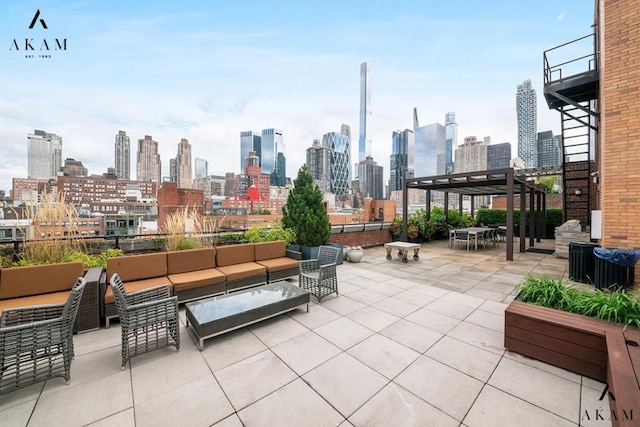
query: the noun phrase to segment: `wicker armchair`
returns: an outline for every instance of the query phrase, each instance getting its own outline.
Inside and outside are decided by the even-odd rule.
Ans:
[[[122,361],[122,370],[124,370],[127,362],[132,357],[145,352],[169,346],[175,346],[178,352],[180,348],[179,324],[178,315],[178,301],[176,296],[172,297],[168,286],[164,285],[146,289],[131,293],[127,293],[119,276],[115,273],[110,280],[121,327]]]
[[[338,296],[337,267],[337,262],[340,250],[339,248],[327,246],[320,246],[317,259],[304,260],[300,261],[300,267],[299,284],[301,288],[306,290],[317,297],[319,302],[324,297],[335,292]]]
[[[86,283],[85,278],[78,278],[65,304],[52,304],[17,308],[4,310],[0,319],[0,395],[56,377],[63,377],[68,385],[70,381],[70,367],[73,356],[73,327]]]

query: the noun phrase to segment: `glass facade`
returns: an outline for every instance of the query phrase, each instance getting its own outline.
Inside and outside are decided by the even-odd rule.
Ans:
[[[360,67],[360,121],[358,153],[358,161],[360,162],[365,160],[365,158],[371,155],[371,119],[372,115],[371,106],[371,70],[369,62],[363,62]]]
[[[322,141],[322,145],[330,150],[330,192],[337,195],[345,194],[349,191],[350,185],[350,143],[348,125],[346,129],[344,124],[341,133],[331,132],[324,135]]]
[[[489,145],[486,147],[487,163],[487,169],[498,169],[509,168],[510,164],[511,157],[511,144],[508,142],[499,144]]]
[[[261,135],[256,132],[252,131],[242,131],[240,134],[240,143],[241,147],[240,160],[240,170],[244,171],[245,163],[244,165],[245,159],[251,151],[254,151],[258,157],[261,157]]]
[[[428,124],[414,129],[415,141],[415,168],[414,175],[417,177],[431,176],[444,174],[446,169],[445,158],[445,127],[438,123]]]
[[[538,159],[537,167],[553,167],[561,165],[561,146],[560,144],[561,136],[555,136],[551,130],[538,133],[537,143]]]
[[[34,179],[55,179],[62,166],[62,138],[55,134],[51,134],[41,130],[34,130],[34,134],[28,134],[27,137],[29,142],[28,149],[28,177]]]
[[[406,129],[403,131],[394,131],[392,134],[392,153],[390,157],[390,176],[389,191],[402,190],[403,179],[409,176],[409,172],[412,171],[415,165],[413,164],[414,160],[415,144],[413,131]]]
[[[278,129],[271,128],[262,130],[261,140],[260,163],[263,173],[270,174],[276,169],[276,158],[278,152],[285,152],[284,148],[283,131]]]
[[[454,153],[457,147],[457,125],[455,117],[455,112],[448,112],[445,116],[445,174],[453,173],[454,167]]]
[[[538,159],[537,146],[537,104],[536,93],[531,84],[531,80],[525,80],[523,84],[517,85],[516,104],[518,131],[518,155],[523,161],[526,168],[536,167]]]

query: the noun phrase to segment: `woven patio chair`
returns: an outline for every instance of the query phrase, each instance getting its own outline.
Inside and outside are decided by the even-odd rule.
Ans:
[[[69,385],[71,362],[74,355],[73,346],[73,327],[86,283],[85,278],[79,277],[71,290],[65,304],[53,304],[4,309],[0,318],[0,395],[56,377],[62,377]]]
[[[121,278],[115,273],[110,280],[121,327],[121,346],[122,362],[121,369],[124,370],[127,362],[134,356],[150,351],[169,346],[174,346],[179,352],[180,346],[178,311],[178,301],[176,296],[171,296],[168,285],[164,285],[129,293],[125,291]]]
[[[337,266],[337,262],[340,250],[339,248],[327,246],[320,246],[317,259],[304,260],[300,261],[300,265],[299,286],[317,297],[319,303],[323,297],[334,293],[338,296]]]

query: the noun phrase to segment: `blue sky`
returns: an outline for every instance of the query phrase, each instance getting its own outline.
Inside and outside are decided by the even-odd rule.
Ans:
[[[0,165],[0,189],[10,190],[12,177],[27,177],[27,134],[38,128],[63,136],[63,156],[82,161],[91,173],[101,174],[113,163],[115,134],[122,129],[130,136],[134,153],[139,139],[149,133],[159,142],[164,175],[182,137],[190,139],[193,155],[208,160],[211,173],[240,172],[239,132],[274,127],[284,130],[288,175],[294,178],[313,140],[348,123],[352,129],[352,156],[357,156],[359,93],[359,64],[370,61],[372,72],[372,155],[388,172],[392,130],[412,127],[412,108],[417,107],[421,124],[444,122],[445,112],[456,111],[459,144],[466,135],[491,136],[493,143],[510,141],[516,154],[517,129],[515,107],[516,85],[530,78],[538,95],[538,130],[560,130],[560,114],[548,110],[542,94],[542,51],[590,33],[593,20],[592,0],[450,1],[179,1],[2,1],[0,5],[0,110],[0,141],[3,161]],[[10,49],[15,38],[21,46],[26,37],[33,38],[36,57],[43,39],[67,38],[67,51],[50,51],[51,58],[25,58],[25,51]],[[28,28],[37,8],[49,28]]]

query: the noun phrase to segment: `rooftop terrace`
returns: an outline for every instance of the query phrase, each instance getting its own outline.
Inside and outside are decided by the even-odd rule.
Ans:
[[[503,246],[467,252],[463,249],[451,250],[443,241],[422,244],[419,261],[404,264],[397,258],[387,262],[383,247],[366,248],[362,263],[341,265],[338,269],[340,296],[329,296],[319,305],[312,302],[309,313],[301,309],[206,341],[204,351],[198,351],[181,309],[181,351],[170,347],[135,357],[125,371],[120,370],[120,327],[116,321],[111,328],[76,335],[71,385],[57,378],[0,397],[0,418],[3,426],[161,426],[165,425],[214,426],[391,426],[395,425],[480,426],[535,426],[610,425],[608,399],[599,400],[605,384],[504,350],[503,345],[504,309],[513,298],[515,286],[527,272],[567,278],[567,260],[536,253],[515,253],[513,262],[505,262]],[[541,247],[550,246],[553,241],[543,241]],[[606,419],[596,421],[597,412]]]

